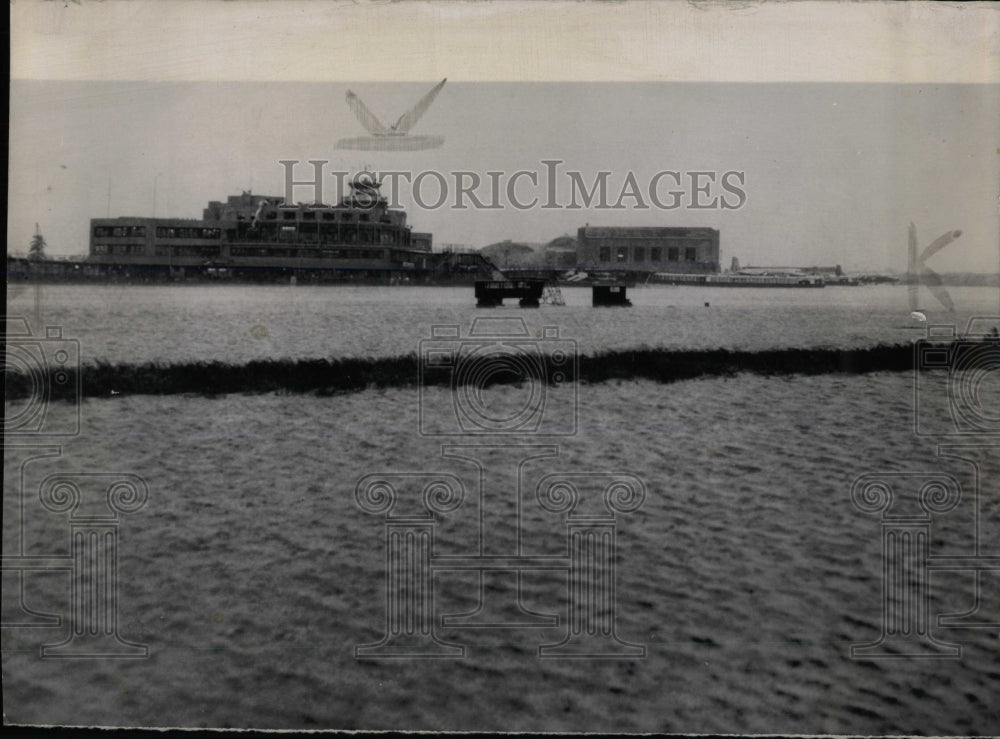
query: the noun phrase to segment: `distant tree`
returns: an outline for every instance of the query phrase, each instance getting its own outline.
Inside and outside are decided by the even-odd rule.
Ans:
[[[47,244],[40,232],[36,222],[36,232],[32,238],[29,246],[28,259],[34,261],[41,261],[46,259],[45,250]]]

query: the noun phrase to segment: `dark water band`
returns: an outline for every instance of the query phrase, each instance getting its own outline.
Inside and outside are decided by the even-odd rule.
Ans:
[[[478,359],[479,365],[466,372],[454,366],[428,367],[414,354],[390,358],[360,358],[251,361],[243,364],[216,362],[117,364],[99,362],[72,369],[62,382],[44,382],[50,400],[72,400],[77,397],[102,397],[138,394],[154,395],[191,394],[206,396],[230,393],[311,393],[322,395],[378,388],[410,387],[419,385],[447,387],[469,382],[484,387],[538,380],[554,385],[567,382],[598,383],[613,380],[648,380],[665,383],[704,377],[734,376],[743,372],[773,376],[840,374],[856,375],[879,371],[909,371],[914,367],[914,348],[909,344],[850,349],[816,348],[792,348],[755,351],[644,349],[608,352],[555,363],[544,357],[528,357],[526,361],[512,363],[496,356]],[[10,370],[5,373],[6,399],[28,398],[39,387],[38,379]]]

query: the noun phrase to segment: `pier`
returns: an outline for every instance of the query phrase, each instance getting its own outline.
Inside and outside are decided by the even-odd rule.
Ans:
[[[502,305],[505,298],[518,298],[520,307],[539,307],[545,284],[545,280],[507,280],[475,281],[475,296],[477,300],[477,307],[497,307]]]

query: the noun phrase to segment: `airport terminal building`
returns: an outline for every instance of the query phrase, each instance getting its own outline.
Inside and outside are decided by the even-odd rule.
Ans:
[[[426,268],[432,245],[432,235],[413,232],[407,224],[405,211],[389,209],[384,198],[376,196],[363,202],[355,194],[345,198],[337,205],[284,205],[280,197],[245,193],[209,203],[201,219],[129,217],[91,219],[88,263],[138,272],[194,272],[285,273],[289,271],[384,271]]]
[[[718,273],[720,269],[719,230],[710,228],[657,227],[596,227],[586,226],[578,229],[577,246],[577,261],[580,269],[597,271],[660,272],[702,274]]]

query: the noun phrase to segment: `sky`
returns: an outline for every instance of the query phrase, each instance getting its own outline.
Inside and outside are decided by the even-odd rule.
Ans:
[[[997,272],[1000,249],[1000,5],[929,3],[495,3],[237,2],[112,0],[100,3],[12,3],[8,251],[25,250],[37,222],[54,256],[86,253],[89,218],[109,215],[199,217],[206,203],[246,190],[277,195],[284,190],[282,159],[327,159],[327,170],[440,171],[452,185],[454,171],[491,172],[536,171],[545,195],[545,160],[561,160],[560,171],[577,170],[588,185],[606,170],[613,201],[630,176],[644,189],[658,171],[740,171],[747,200],[739,209],[641,208],[630,198],[622,210],[506,207],[490,210],[419,207],[405,183],[397,194],[415,230],[433,232],[435,243],[477,247],[505,239],[541,243],[588,225],[708,226],[720,229],[722,264],[840,264],[852,270],[905,269],[906,227],[913,221],[922,245],[951,229],[964,234],[928,264],[939,271]],[[348,88],[391,123],[444,76],[450,79],[412,134],[444,137],[442,148],[416,152],[338,152],[336,140],[365,134],[344,100]],[[568,178],[559,174],[558,200],[568,202]],[[433,178],[425,178],[424,198],[434,200]]]
[[[12,81],[8,248],[26,247],[37,221],[52,254],[85,254],[90,217],[153,216],[199,218],[207,202],[249,190],[267,195],[284,193],[284,159],[298,160],[295,179],[311,179],[310,159],[327,160],[325,201],[337,193],[333,171],[442,172],[450,189],[446,206],[434,210],[414,202],[413,187],[400,180],[395,191],[415,230],[433,232],[435,243],[479,247],[503,239],[541,243],[588,225],[705,226],[719,229],[724,264],[734,255],[744,264],[841,264],[852,270],[905,269],[906,228],[913,221],[923,244],[947,230],[961,229],[964,236],[934,258],[933,268],[946,271],[997,271],[1000,246],[1000,85],[780,83],[448,83],[411,133],[443,136],[442,148],[413,152],[364,152],[336,150],[337,139],[366,133],[345,103],[346,90],[353,89],[382,120],[394,121],[434,84],[420,83]],[[692,209],[690,175],[680,189],[688,191],[677,209],[660,209],[648,198],[648,186],[656,172],[740,172],[746,202],[738,209]],[[556,159],[556,204],[571,204],[570,171],[578,171],[588,187],[606,170],[610,204],[615,203],[631,172],[643,195],[622,199],[623,209],[513,208],[507,200],[506,182],[519,169],[538,173],[538,188],[522,177],[516,193],[521,202],[546,198],[549,168],[542,162]],[[475,191],[487,205],[491,201],[490,171],[502,172],[500,209],[454,208],[456,171],[476,172],[483,184]],[[440,198],[436,176],[421,179],[419,196],[428,207]],[[660,181],[660,203],[671,204],[672,178]],[[731,205],[739,200],[716,185],[701,202],[723,195]],[[312,201],[312,188],[296,188],[296,199]]]

